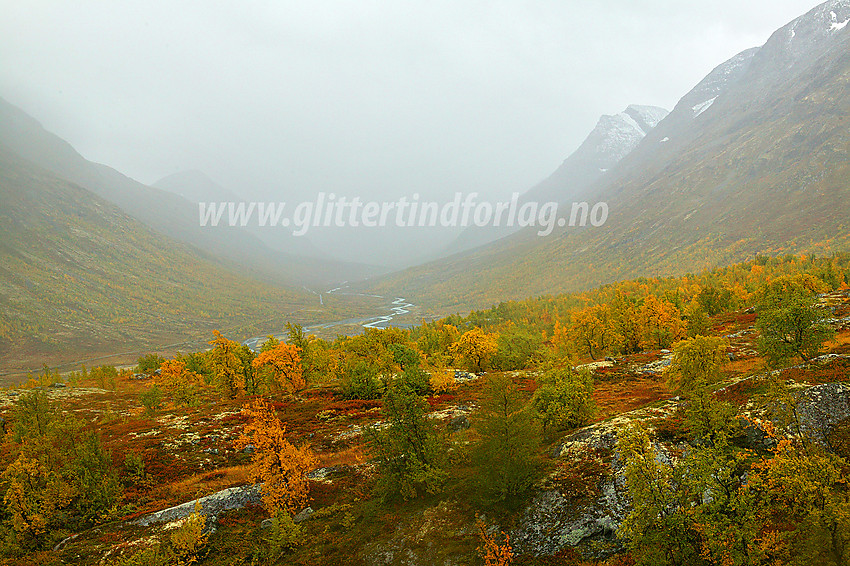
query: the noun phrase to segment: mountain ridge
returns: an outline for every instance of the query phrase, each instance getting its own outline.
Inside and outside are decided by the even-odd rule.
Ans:
[[[498,300],[588,288],[624,278],[696,271],[749,258],[758,253],[826,253],[847,248],[850,163],[850,95],[850,27],[831,31],[832,11],[838,19],[850,16],[846,1],[823,4],[776,31],[762,47],[745,51],[718,66],[681,99],[677,105],[627,156],[583,193],[581,200],[609,203],[610,219],[603,227],[566,228],[540,239],[533,230],[521,231],[497,242],[386,278],[375,289],[395,288],[444,313],[484,306]],[[796,47],[792,58],[783,39],[796,24],[796,41],[814,37],[809,47]],[[713,98],[713,103],[696,111],[693,107]]]
[[[600,116],[595,126],[575,151],[570,154],[550,176],[535,185],[520,196],[520,203],[533,201],[566,203],[571,200],[581,200],[583,194],[620,161],[638,146],[639,142],[669,113],[661,107],[633,104],[617,114]],[[470,227],[460,234],[444,251],[447,256],[488,244],[517,232],[520,228],[487,226],[483,227]]]
[[[85,159],[69,143],[48,131],[35,119],[19,108],[0,98],[0,142],[19,155],[37,165],[85,188],[120,207],[123,211],[155,230],[179,241],[188,243],[221,260],[225,266],[234,266],[271,283],[299,287],[304,283],[320,286],[348,278],[359,278],[375,272],[372,267],[350,263],[305,257],[290,253],[285,249],[271,250],[255,235],[237,226],[219,226],[213,229],[199,225],[197,204],[168,191],[143,184],[106,165],[95,163]]]
[[[288,312],[307,301],[296,293],[248,279],[217,264],[210,255],[158,233],[99,196],[36,165],[0,144],[0,333],[0,352],[4,369],[30,367],[36,360],[55,362],[71,358],[78,352],[97,354],[161,346],[165,341],[210,329],[267,317],[266,307]]]

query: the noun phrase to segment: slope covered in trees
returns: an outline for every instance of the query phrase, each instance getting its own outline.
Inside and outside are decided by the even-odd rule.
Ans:
[[[360,335],[324,341],[291,324],[285,340],[269,339],[258,354],[217,333],[208,336],[210,349],[167,359],[152,354],[139,359],[138,376],[108,368],[32,376],[26,390],[0,396],[6,430],[1,451],[3,556],[8,563],[154,564],[187,563],[375,564],[460,563],[552,565],[557,564],[844,564],[850,527],[846,506],[850,410],[850,275],[848,257],[784,257],[736,265],[697,275],[625,282],[585,293],[533,299],[406,329],[366,330]],[[127,521],[231,487],[255,504],[217,511],[187,503],[183,520],[135,527]],[[772,339],[786,337],[789,319],[810,330],[805,349],[774,356]],[[801,298],[789,312],[780,298],[790,293]],[[256,496],[245,486],[262,481]]]

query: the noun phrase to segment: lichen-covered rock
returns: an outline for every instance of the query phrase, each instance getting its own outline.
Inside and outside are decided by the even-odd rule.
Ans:
[[[466,415],[458,415],[450,420],[448,424],[448,429],[452,432],[457,432],[461,430],[465,430],[470,428],[470,423]]]
[[[579,505],[556,490],[544,491],[537,495],[526,511],[521,522],[522,526],[510,533],[512,545],[517,552],[535,555],[553,555],[565,546],[578,546],[583,540],[594,537],[599,537],[613,540],[618,527],[627,514],[627,505],[624,496],[621,476],[614,475],[603,482],[602,492],[594,502]]]
[[[622,542],[616,538],[616,531],[631,509],[625,484],[624,463],[616,449],[619,432],[634,421],[647,421],[673,413],[680,402],[676,399],[672,399],[660,407],[638,409],[577,430],[553,449],[552,456],[564,461],[590,454],[607,454],[606,463],[607,470],[598,481],[598,487],[593,497],[575,498],[554,489],[545,489],[538,493],[525,511],[518,527],[510,533],[512,545],[518,552],[536,555],[553,555],[563,548],[569,546],[582,548],[588,541],[605,542],[606,555],[622,549]],[[659,461],[671,465],[673,447],[657,441],[654,445]],[[599,558],[600,545],[594,544],[593,558]]]
[[[850,386],[843,383],[828,383],[809,388],[801,394],[796,406],[796,411],[800,426],[800,432],[819,441],[824,441],[827,437],[835,424],[850,417]]]
[[[300,512],[296,514],[293,518],[293,523],[299,523],[304,521],[310,518],[314,514],[314,510],[308,506]]]
[[[525,510],[519,527],[510,533],[512,543],[516,551],[535,555],[553,555],[566,546],[576,546],[586,539],[603,539],[611,541],[614,547],[618,546],[615,540],[615,531],[628,513],[628,503],[626,495],[622,460],[616,455],[617,428],[627,423],[618,419],[586,427],[576,432],[553,451],[553,455],[562,459],[580,458],[582,454],[605,452],[612,454],[608,466],[609,471],[599,481],[597,494],[590,499],[584,498],[577,499],[556,489],[547,489],[539,493]]]
[[[753,418],[739,417],[738,422],[742,432],[744,444],[747,448],[761,452],[770,450],[776,446],[776,440],[764,428],[761,421]]]
[[[261,500],[261,483],[239,487],[229,488],[204,497],[153,513],[132,521],[131,524],[143,526],[147,526],[156,523],[175,521],[186,517],[195,512],[196,501],[200,506],[200,512],[207,517],[214,517],[227,510],[242,508],[250,504],[259,504]]]

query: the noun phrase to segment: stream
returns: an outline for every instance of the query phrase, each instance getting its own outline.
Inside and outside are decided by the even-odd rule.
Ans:
[[[358,317],[324,323],[307,326],[303,328],[305,334],[342,325],[359,325],[364,328],[380,329],[394,326],[391,322],[395,317],[409,313],[411,308],[415,306],[404,298],[397,297],[386,307],[389,313],[367,317]],[[329,290],[324,293],[316,293],[319,297],[320,304],[323,304],[323,294],[362,296],[378,298],[387,298],[380,295],[347,292],[343,290],[349,287],[345,281],[338,287]],[[267,341],[269,334],[252,337],[242,342],[242,344],[257,352],[263,342]],[[280,340],[284,339],[288,335],[275,333],[271,335]],[[399,327],[408,327],[408,323]]]

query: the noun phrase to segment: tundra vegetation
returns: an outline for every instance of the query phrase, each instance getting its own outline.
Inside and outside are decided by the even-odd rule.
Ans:
[[[464,316],[455,315],[407,329],[367,330],[325,341],[290,323],[284,341],[270,337],[256,352],[217,331],[209,337],[209,349],[165,359],[154,352],[140,358],[136,369],[97,367],[59,375],[48,368],[2,396],[3,435],[0,462],[0,551],[7,564],[373,564],[411,561],[498,564],[722,565],[846,564],[850,559],[850,500],[847,492],[850,422],[842,421],[816,431],[801,425],[797,401],[809,385],[846,381],[850,348],[850,256],[763,258],[699,274],[619,282],[586,292],[508,302]],[[556,489],[577,509],[594,497],[615,462],[620,462],[629,510],[609,538],[559,546],[554,556],[531,554],[518,535],[540,491]],[[262,483],[256,503],[212,515],[199,504],[185,519],[165,525],[133,526],[133,519],[228,488]],[[614,451],[565,456],[561,446],[582,427],[617,422]],[[760,443],[747,442],[751,407],[772,411]],[[664,412],[658,407],[676,396],[675,410]],[[657,417],[631,419],[637,408]]]

